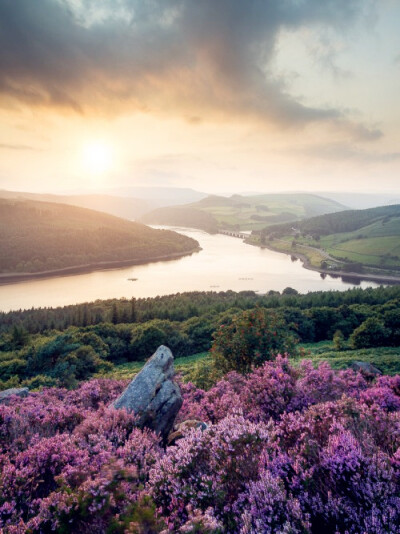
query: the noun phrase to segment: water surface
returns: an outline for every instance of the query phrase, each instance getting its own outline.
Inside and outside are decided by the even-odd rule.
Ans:
[[[187,291],[199,291],[252,290],[264,293],[272,289],[280,291],[289,286],[303,293],[320,290],[342,290],[356,286],[351,283],[345,283],[341,280],[328,277],[322,279],[319,273],[304,269],[300,261],[293,262],[288,255],[245,244],[241,239],[222,235],[210,235],[198,230],[173,228],[197,240],[203,250],[183,258],[109,270],[50,278],[24,281],[0,286],[0,310],[5,311],[35,307],[53,307],[111,298],[152,297]],[[360,287],[377,287],[377,283],[364,281],[356,285]]]

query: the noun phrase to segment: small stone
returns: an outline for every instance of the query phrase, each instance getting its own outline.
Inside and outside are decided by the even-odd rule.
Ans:
[[[206,423],[199,420],[187,420],[177,425],[174,431],[169,434],[167,441],[167,446],[173,445],[180,439],[184,437],[187,432],[191,429],[195,428],[196,429],[200,429],[203,431],[209,427]]]
[[[350,366],[353,370],[357,372],[361,372],[364,375],[369,378],[374,378],[374,377],[382,375],[382,372],[377,368],[371,364],[367,362],[357,361],[353,361]]]
[[[138,415],[138,426],[149,428],[160,434],[165,443],[174,423],[176,416],[180,409],[183,401],[179,386],[173,381],[174,373],[173,356],[169,348],[161,345],[155,353],[113,404],[115,408],[119,409],[123,408]]]
[[[0,404],[6,404],[10,401],[12,396],[25,397],[27,397],[29,393],[29,389],[26,387],[22,387],[24,388],[11,388],[0,392]]]

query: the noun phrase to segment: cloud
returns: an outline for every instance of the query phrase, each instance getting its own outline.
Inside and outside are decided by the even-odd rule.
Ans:
[[[40,151],[42,150],[29,145],[17,144],[10,144],[0,143],[0,149],[3,150],[19,150],[36,151]]]
[[[33,106],[53,107],[84,114],[97,113],[112,115],[134,111],[143,111],[179,115],[194,123],[201,120],[243,116],[287,126],[301,126],[311,122],[335,122],[345,119],[345,113],[337,109],[324,109],[304,105],[290,95],[284,81],[275,77],[271,65],[279,32],[283,29],[295,29],[305,26],[321,25],[339,30],[352,24],[360,16],[365,1],[356,0],[196,0],[1,0],[0,5],[0,103],[5,106],[17,103]]]
[[[357,165],[361,164],[365,165],[379,163],[390,163],[400,160],[400,152],[381,152],[365,150],[342,143],[331,143],[327,144],[321,144],[305,148],[300,148],[297,152],[308,157],[331,161],[353,161],[357,163]]]

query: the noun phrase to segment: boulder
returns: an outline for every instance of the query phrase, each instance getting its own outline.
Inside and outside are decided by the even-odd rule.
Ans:
[[[357,372],[361,372],[365,377],[370,378],[374,378],[374,377],[382,375],[382,372],[370,363],[361,361],[353,361],[350,366],[353,370]]]
[[[183,401],[179,386],[173,381],[174,373],[174,359],[170,349],[164,346],[160,346],[155,353],[113,404],[116,409],[124,408],[129,412],[134,412],[138,417],[138,424],[141,428],[147,427],[160,434],[165,444],[174,423],[176,416],[180,409]]]
[[[29,389],[26,387],[22,388],[11,388],[0,392],[0,404],[7,404],[10,400],[11,397],[15,395],[21,397],[27,397],[29,393]]]
[[[206,423],[199,420],[186,420],[175,427],[174,431],[169,434],[167,441],[167,445],[173,445],[180,439],[184,437],[187,432],[194,428],[196,429],[200,429],[203,431],[209,427]]]

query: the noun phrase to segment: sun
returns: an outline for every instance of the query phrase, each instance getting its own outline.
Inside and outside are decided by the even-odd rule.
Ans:
[[[112,147],[109,143],[102,141],[91,141],[84,145],[83,150],[83,165],[86,171],[87,171],[94,175],[98,175],[107,173],[112,169],[114,162],[114,152]]]

